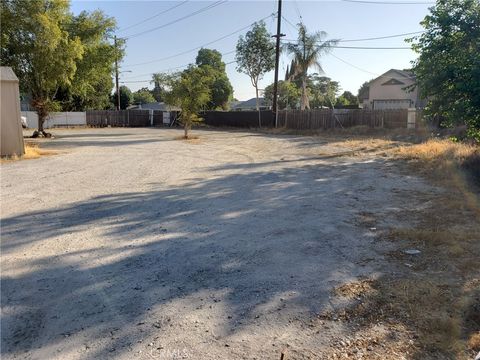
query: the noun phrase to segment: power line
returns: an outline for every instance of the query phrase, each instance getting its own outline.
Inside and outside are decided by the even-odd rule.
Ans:
[[[344,2],[357,3],[373,4],[390,5],[404,5],[431,4],[435,4],[435,2],[421,2],[413,1],[409,2],[409,1],[404,2],[400,1],[401,2],[391,1],[379,1],[359,0],[340,0]]]
[[[255,22],[244,27],[226,35],[214,40],[191,49],[166,57],[152,60],[145,62],[133,64],[123,66],[127,68],[130,67],[144,65],[156,62],[158,62],[170,59],[179,56],[184,55],[197,50],[214,43],[236,34],[247,29],[251,27]],[[275,14],[271,14],[257,21],[261,21],[266,19],[274,15]]]
[[[286,21],[293,29],[298,30],[296,26],[297,25],[295,25],[291,22],[284,16],[282,14],[282,19]]]
[[[405,50],[407,49],[411,50],[411,48],[409,47],[377,47],[357,46],[346,46],[332,45],[328,47],[330,48],[345,49],[350,49],[369,50]],[[296,41],[298,40],[285,39],[282,41]]]
[[[124,31],[131,28],[144,23],[152,19],[168,12],[189,2],[189,0],[186,0],[169,8],[147,18],[143,20],[131,25],[124,28],[119,29],[119,31]]]
[[[159,72],[167,72],[181,68],[186,67],[192,63],[187,63],[189,64],[186,64],[170,68],[162,70],[154,71],[156,72],[146,73],[140,74],[126,78],[127,79],[132,79],[148,75],[152,75]],[[221,53],[222,56],[231,54],[235,52],[237,50],[233,50],[225,53]]]
[[[366,41],[383,39],[399,37],[404,36],[412,35],[417,34],[423,33],[426,31],[417,31],[415,32],[411,32],[399,34],[384,36],[379,37],[375,37],[359,39],[352,39],[340,40],[337,42],[349,42]]]
[[[211,4],[196,11],[174,20],[167,23],[147,30],[127,36],[125,37],[130,39],[139,36],[143,35],[147,33],[161,29],[174,24],[188,18],[209,10],[213,8],[228,2],[228,0],[221,0],[219,1],[214,2],[216,3]]]
[[[140,83],[149,82],[153,80],[151,79],[147,79],[149,80],[141,80],[130,81],[128,80],[120,82],[122,83]],[[191,65],[189,64],[191,63],[187,64],[173,68],[168,69],[164,70],[156,71],[159,72],[166,72],[170,70],[187,67],[187,66]],[[229,65],[237,62],[234,60],[226,63],[225,64],[225,65]],[[150,73],[148,74],[143,74],[146,75],[152,75],[156,73]]]
[[[391,79],[395,79],[393,78],[388,76],[380,75],[376,74],[378,73],[374,73],[359,67],[337,56],[332,53],[328,54],[334,57],[344,63],[360,71],[373,75],[377,77],[381,77]],[[407,78],[414,79],[415,79],[415,76],[407,76]]]
[[[295,10],[296,11],[299,18],[299,22],[302,23],[303,23],[303,19],[300,11],[299,6],[296,0],[293,1],[293,2]]]
[[[411,50],[411,48],[409,47],[372,47],[352,46],[340,46],[334,45],[336,46],[329,46],[332,48],[349,49],[368,50]]]
[[[339,39],[338,42],[352,42],[367,41],[384,39],[391,38],[406,36],[411,35],[420,34],[425,32],[427,31],[423,30],[421,31],[409,32],[405,33],[390,35],[375,37],[366,38],[354,39]],[[285,17],[282,14],[282,18],[293,28],[297,29],[295,25]],[[285,41],[296,41],[298,40],[288,39],[282,39]]]

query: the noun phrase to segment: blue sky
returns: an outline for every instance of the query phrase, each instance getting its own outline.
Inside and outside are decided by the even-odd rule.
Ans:
[[[277,11],[277,1],[228,1],[191,17],[138,36],[131,36],[147,30],[162,26],[216,2],[190,0],[181,5],[181,1],[89,1],[73,0],[72,5],[73,13],[100,9],[117,20],[119,37],[132,37],[127,40],[126,55],[121,65],[121,71],[132,71],[121,74],[121,80],[133,90],[149,85],[150,73],[164,71],[194,62],[197,51],[185,52],[230,34]],[[419,22],[428,14],[428,0],[390,0],[400,2],[417,2],[410,4],[376,4],[340,1],[298,1],[283,1],[282,15],[290,22],[282,21],[282,33],[286,34],[285,39],[296,39],[296,31],[293,26],[301,19],[310,31],[324,31],[328,33],[328,38],[348,40],[392,35],[423,30]],[[392,68],[407,69],[416,56],[411,50],[363,50],[335,48],[330,55],[325,55],[321,61],[326,76],[340,82],[341,88],[356,93],[361,84]],[[234,97],[244,101],[256,95],[247,75],[236,72],[236,63],[227,64],[227,73],[234,88]],[[222,59],[227,63],[233,61],[235,46],[239,36],[249,30],[245,30],[206,46],[227,54]],[[408,47],[402,37],[370,41],[344,42],[338,45],[347,46],[380,47]],[[279,73],[281,80],[290,59],[286,54],[281,56]],[[277,22],[272,16],[265,20],[268,29],[274,34]],[[261,89],[273,82],[273,72],[266,74],[260,85]],[[158,16],[155,15],[176,5],[174,9]]]

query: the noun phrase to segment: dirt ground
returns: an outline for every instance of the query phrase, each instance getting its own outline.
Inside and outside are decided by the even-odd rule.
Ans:
[[[362,287],[383,278],[410,271],[422,254],[405,255],[407,242],[387,241],[388,229],[410,227],[420,220],[403,214],[423,211],[430,206],[429,197],[438,196],[444,190],[409,172],[380,152],[352,152],[357,144],[320,137],[264,134],[252,132],[196,130],[199,139],[186,142],[174,139],[183,133],[173,129],[109,129],[54,130],[55,139],[42,141],[41,148],[57,150],[58,154],[35,159],[6,163],[1,166],[1,247],[2,359],[281,359],[307,359],[344,358],[413,359],[417,336],[401,324],[377,321],[360,333],[342,309],[363,302]],[[402,260],[392,263],[392,254],[401,254]]]

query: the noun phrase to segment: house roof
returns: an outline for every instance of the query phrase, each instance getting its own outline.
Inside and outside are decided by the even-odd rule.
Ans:
[[[371,80],[370,83],[382,78],[387,78],[392,79],[392,77],[388,76],[389,73],[393,72],[399,75],[403,78],[406,78],[414,80],[416,78],[415,77],[414,73],[410,70],[404,70],[394,69],[390,69],[381,75],[376,78]]]

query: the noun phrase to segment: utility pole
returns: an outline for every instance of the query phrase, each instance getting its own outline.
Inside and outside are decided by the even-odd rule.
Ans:
[[[277,106],[278,100],[277,102],[278,94],[278,77],[280,49],[280,37],[285,36],[285,34],[281,34],[281,20],[282,0],[278,0],[277,24],[277,34],[272,37],[276,37],[276,52],[275,67],[274,86],[273,101],[272,108],[275,118],[275,127],[279,126],[278,125],[278,111]]]
[[[115,56],[115,71],[116,85],[117,107],[116,105],[117,110],[120,110],[120,100],[119,83],[119,79],[118,60],[118,55],[117,38],[118,37],[114,36]]]

